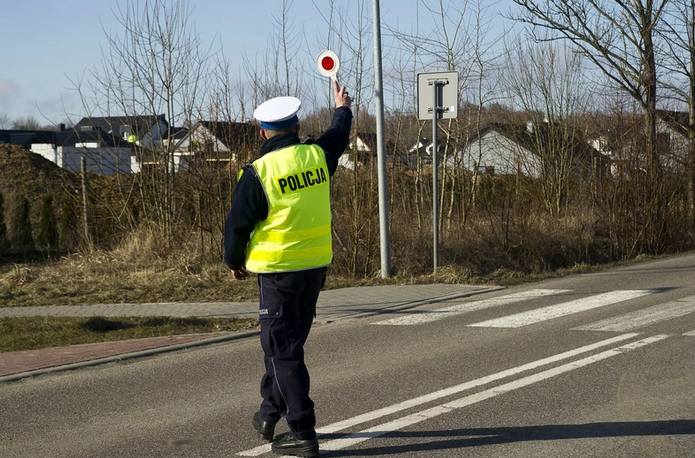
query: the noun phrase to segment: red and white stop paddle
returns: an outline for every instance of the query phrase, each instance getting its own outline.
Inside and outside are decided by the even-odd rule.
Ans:
[[[329,50],[325,50],[318,55],[317,62],[317,66],[320,74],[324,76],[330,77],[336,81],[336,75],[339,69],[340,65],[339,59],[335,52]]]

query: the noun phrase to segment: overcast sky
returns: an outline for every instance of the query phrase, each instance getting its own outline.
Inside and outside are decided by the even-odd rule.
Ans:
[[[112,9],[119,5],[126,5],[126,1],[44,0],[2,0],[0,38],[0,115],[8,115],[13,118],[33,116],[42,124],[65,122],[67,113],[79,115],[81,108],[80,99],[74,90],[76,82],[99,64],[102,56],[102,47],[106,47],[105,31],[121,32]],[[245,0],[200,0],[189,2],[193,9],[192,20],[205,43],[216,41],[235,65],[242,65],[242,55],[252,56],[265,48],[273,31],[270,14],[281,12],[282,0],[249,1]],[[325,36],[328,28],[317,5],[325,5],[329,0],[294,0],[291,4],[290,19],[310,37]],[[381,0],[382,23],[410,30],[415,22],[418,0]],[[509,12],[509,0],[502,0],[496,3],[496,10]],[[420,23],[425,24],[429,15],[420,7]],[[336,0],[336,4],[347,5],[352,0]],[[371,18],[372,0],[366,1]],[[506,20],[500,15],[499,24]],[[438,0],[428,2],[438,4]]]

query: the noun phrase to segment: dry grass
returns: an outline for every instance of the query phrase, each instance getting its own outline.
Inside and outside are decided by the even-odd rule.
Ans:
[[[97,250],[69,255],[58,260],[38,263],[6,266],[0,269],[0,306],[71,305],[80,304],[130,303],[182,302],[189,301],[252,301],[257,299],[257,288],[253,281],[238,282],[232,280],[228,268],[221,262],[208,262],[195,256],[197,251],[183,243],[175,249],[162,243],[153,231],[143,230],[134,234],[112,251]]]
[[[145,227],[131,234],[112,250],[95,250],[72,254],[58,260],[0,266],[0,307],[121,303],[191,302],[217,302],[258,301],[257,282],[252,278],[244,282],[234,281],[219,255],[201,254],[199,233],[181,231],[188,236],[178,236],[174,241],[161,236],[155,228]],[[441,239],[439,270],[432,274],[431,243],[423,242],[423,234],[405,230],[405,224],[395,224],[392,233],[394,265],[394,277],[384,280],[379,276],[378,258],[370,264],[369,274],[358,278],[350,278],[339,274],[346,270],[338,260],[329,273],[327,288],[400,284],[456,283],[511,285],[597,269],[613,265],[600,258],[601,250],[584,217],[574,216],[562,221],[538,218],[526,225],[516,224],[503,231],[495,217],[476,219],[464,231],[444,233]],[[207,247],[219,246],[219,240],[206,240]],[[598,262],[585,262],[596,257]]]
[[[0,267],[0,307],[121,303],[191,302],[230,302],[258,300],[257,284],[253,278],[242,282],[232,280],[229,270],[218,257],[201,255],[198,234],[168,242],[153,229],[143,228],[130,236],[111,251],[95,250],[72,254],[57,260]],[[378,269],[363,278],[349,278],[335,274],[342,269],[334,266],[329,273],[327,288],[392,284],[468,283],[490,283],[508,285],[596,269],[581,261],[581,252],[586,249],[581,236],[567,237],[573,233],[581,233],[581,226],[578,222],[574,231],[569,224],[562,228],[548,224],[545,229],[524,236],[512,232],[511,240],[515,243],[505,250],[490,225],[484,221],[463,234],[450,234],[443,239],[440,254],[440,268],[433,274],[430,249],[414,233],[407,236],[396,231],[394,237],[400,248],[400,261],[394,265],[394,277],[381,279]],[[212,240],[208,246],[215,246]]]

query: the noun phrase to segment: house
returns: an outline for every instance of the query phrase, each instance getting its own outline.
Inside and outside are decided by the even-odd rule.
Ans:
[[[434,146],[432,140],[428,138],[419,138],[408,150],[408,155],[400,158],[400,162],[409,164],[411,166],[415,166],[418,157],[420,158],[423,164],[431,165],[432,163]],[[438,148],[437,146],[438,159],[442,159],[445,151],[445,143],[438,139]]]
[[[362,166],[370,163],[376,161],[377,153],[377,145],[378,141],[376,133],[366,133],[358,133],[351,137],[348,148],[339,160],[339,165],[349,169],[353,169],[355,165]],[[385,144],[387,160],[392,160],[392,144],[389,139],[385,139]]]
[[[561,128],[555,129],[548,123],[509,124],[499,123],[492,123],[481,129],[479,134],[473,135],[465,145],[462,152],[462,163],[467,170],[476,171],[480,174],[518,174],[538,178],[550,172],[550,168],[554,167],[563,154],[572,162],[571,166],[578,175],[586,177],[607,173],[608,161],[582,138]]]
[[[524,132],[524,128],[514,124],[493,123],[481,129],[479,134],[474,134],[464,146],[463,151],[463,166],[470,171],[476,171],[482,174],[522,174],[532,176],[540,176],[538,159],[531,144],[531,136]]]
[[[61,125],[59,131],[26,131],[6,130],[0,131],[0,143],[9,143],[21,146],[67,170],[74,171],[81,171],[81,158],[85,158],[87,171],[107,175],[119,173],[130,173],[134,167],[130,145],[125,141],[98,130],[82,131],[65,129],[65,125]]]
[[[154,116],[127,116],[105,117],[84,117],[74,126],[74,130],[84,132],[99,130],[130,143],[134,143],[145,148],[152,148],[160,145],[169,128],[165,114]]]
[[[677,174],[681,174],[685,172],[688,161],[689,153],[689,129],[690,124],[688,112],[673,111],[665,110],[657,110],[657,147],[662,158],[662,164],[667,172]]]
[[[176,170],[185,170],[192,166],[205,164],[209,165],[214,163],[226,165],[233,162],[242,161],[246,162],[258,149],[258,143],[259,139],[257,127],[253,124],[247,123],[208,121],[199,121],[192,128],[181,135],[174,149],[174,159],[176,166]]]
[[[592,133],[589,139],[590,144],[611,161],[612,176],[627,175],[635,171],[644,171],[648,169],[651,160],[646,149],[646,136],[644,132],[644,117],[635,115],[611,123],[613,127]],[[657,110],[656,131],[656,148],[659,159],[664,172],[670,175],[678,175],[685,172],[688,158],[688,134],[689,116],[687,112],[682,112],[663,110]]]

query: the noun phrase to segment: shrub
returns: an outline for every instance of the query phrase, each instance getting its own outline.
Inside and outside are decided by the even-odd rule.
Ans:
[[[37,239],[37,244],[42,247],[54,248],[57,246],[58,238],[55,213],[53,207],[53,197],[48,193],[44,198],[42,208],[39,233]]]
[[[12,230],[12,245],[17,249],[23,250],[32,249],[34,246],[34,242],[32,234],[32,229],[30,219],[30,211],[29,202],[25,195],[18,196],[16,205],[14,210]]]
[[[62,248],[66,250],[72,250],[77,246],[79,239],[78,219],[73,200],[73,195],[66,193],[63,199],[63,204],[60,215],[59,234],[59,238]]]
[[[6,251],[9,247],[9,241],[7,237],[7,229],[5,221],[4,198],[0,192],[0,251]]]

